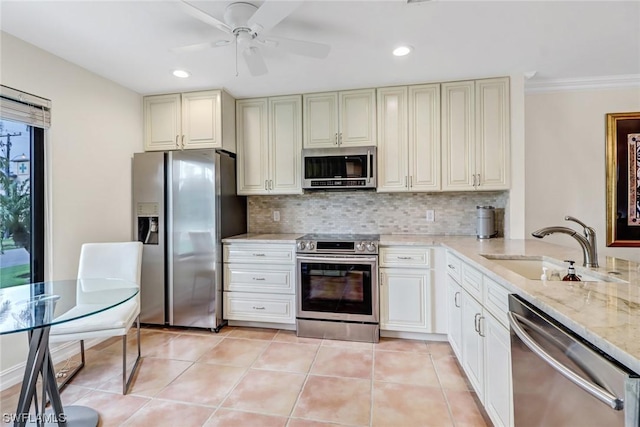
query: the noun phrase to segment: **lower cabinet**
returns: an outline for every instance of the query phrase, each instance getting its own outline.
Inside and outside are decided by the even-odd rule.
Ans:
[[[279,244],[275,243],[261,244],[239,242],[225,244],[224,251],[224,292],[223,311],[225,319],[234,321],[265,322],[283,324],[295,324],[295,283],[296,279],[295,258],[295,244]]]
[[[420,333],[437,333],[436,320],[437,298],[439,294],[435,292],[433,280],[434,275],[433,264],[436,249],[429,247],[397,245],[393,246],[381,247],[379,256],[380,264],[379,276],[380,280],[380,330],[385,331]]]
[[[422,270],[391,268],[383,268],[380,273],[380,285],[381,311],[380,328],[385,330],[426,333],[431,332],[430,323],[427,315],[431,304],[429,295],[430,287],[430,270]]]
[[[290,295],[255,293],[233,292],[225,292],[224,310],[225,318],[229,320],[257,321],[279,323],[295,323],[295,295]]]
[[[492,316],[488,315],[485,319],[484,326],[485,355],[486,361],[485,370],[485,408],[495,426],[513,426],[512,409],[510,342],[510,331]]]
[[[456,356],[461,360],[462,350],[462,310],[461,301],[462,287],[451,277],[447,277],[447,301],[448,333],[449,341]]]
[[[510,334],[506,321],[508,292],[502,286],[448,253],[447,265],[460,265],[461,274],[455,269],[450,269],[447,284],[448,336],[453,349],[464,371],[477,394],[491,420],[495,426],[513,426],[511,370]]]
[[[485,344],[480,327],[482,319],[482,306],[464,290],[461,294],[462,318],[462,366],[469,380],[479,397],[480,401],[484,402],[484,389],[485,367],[484,348]]]

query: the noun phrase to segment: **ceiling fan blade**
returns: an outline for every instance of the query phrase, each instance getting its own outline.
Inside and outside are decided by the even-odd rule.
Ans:
[[[215,18],[207,13],[183,0],[178,3],[184,11],[184,12],[197,19],[207,24],[217,28],[226,33],[232,34],[232,29],[228,25],[221,21]]]
[[[198,51],[203,50],[209,48],[213,48],[225,46],[232,42],[229,40],[218,40],[216,41],[199,43],[195,44],[171,48],[170,51],[176,53],[185,53]]]
[[[306,56],[316,58],[323,59],[327,57],[331,49],[331,46],[325,44],[285,38],[269,36],[265,41],[267,46],[272,46],[275,41],[276,46],[296,55]]]
[[[265,75],[268,71],[266,65],[262,56],[258,48],[252,46],[247,48],[243,52],[243,56],[250,72],[254,76]]]
[[[265,0],[261,7],[250,17],[247,23],[248,25],[254,33],[259,33],[263,31],[267,31],[275,26],[301,5],[301,1],[283,1]]]

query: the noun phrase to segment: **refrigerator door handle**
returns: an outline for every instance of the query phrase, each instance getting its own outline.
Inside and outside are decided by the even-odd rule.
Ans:
[[[174,212],[173,205],[174,201],[173,186],[173,155],[170,151],[166,156],[167,163],[166,168],[167,183],[166,204],[166,235],[170,237],[166,239],[167,257],[166,255],[167,287],[166,292],[167,304],[166,321],[172,326],[174,322],[174,315],[173,311],[174,303],[174,267],[173,262],[174,244],[172,236],[174,236],[174,230],[173,226]]]

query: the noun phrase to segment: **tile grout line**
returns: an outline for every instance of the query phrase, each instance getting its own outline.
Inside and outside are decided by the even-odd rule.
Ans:
[[[438,382],[440,390],[444,398],[452,425],[455,427],[456,425],[456,421],[453,415],[449,399],[446,392],[439,374],[438,370],[434,361],[433,355],[430,351],[429,357],[433,366]]]
[[[319,352],[322,345],[322,341],[317,347],[314,357],[305,375],[305,378],[299,392],[293,405],[290,411],[286,425],[288,426],[290,423],[294,412],[299,402],[301,396],[305,388],[307,383],[313,367],[318,357]]]
[[[375,400],[375,393],[374,389],[375,377],[375,369],[376,355],[375,342],[372,349],[371,379],[370,392],[370,415],[369,426],[372,427],[373,425],[374,404]]]

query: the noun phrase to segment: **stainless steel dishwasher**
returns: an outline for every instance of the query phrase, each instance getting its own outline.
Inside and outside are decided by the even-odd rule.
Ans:
[[[638,427],[640,423],[640,380],[637,374],[620,365],[561,326],[532,306],[515,295],[509,297],[514,417],[515,427],[549,426],[560,427],[615,426]]]

